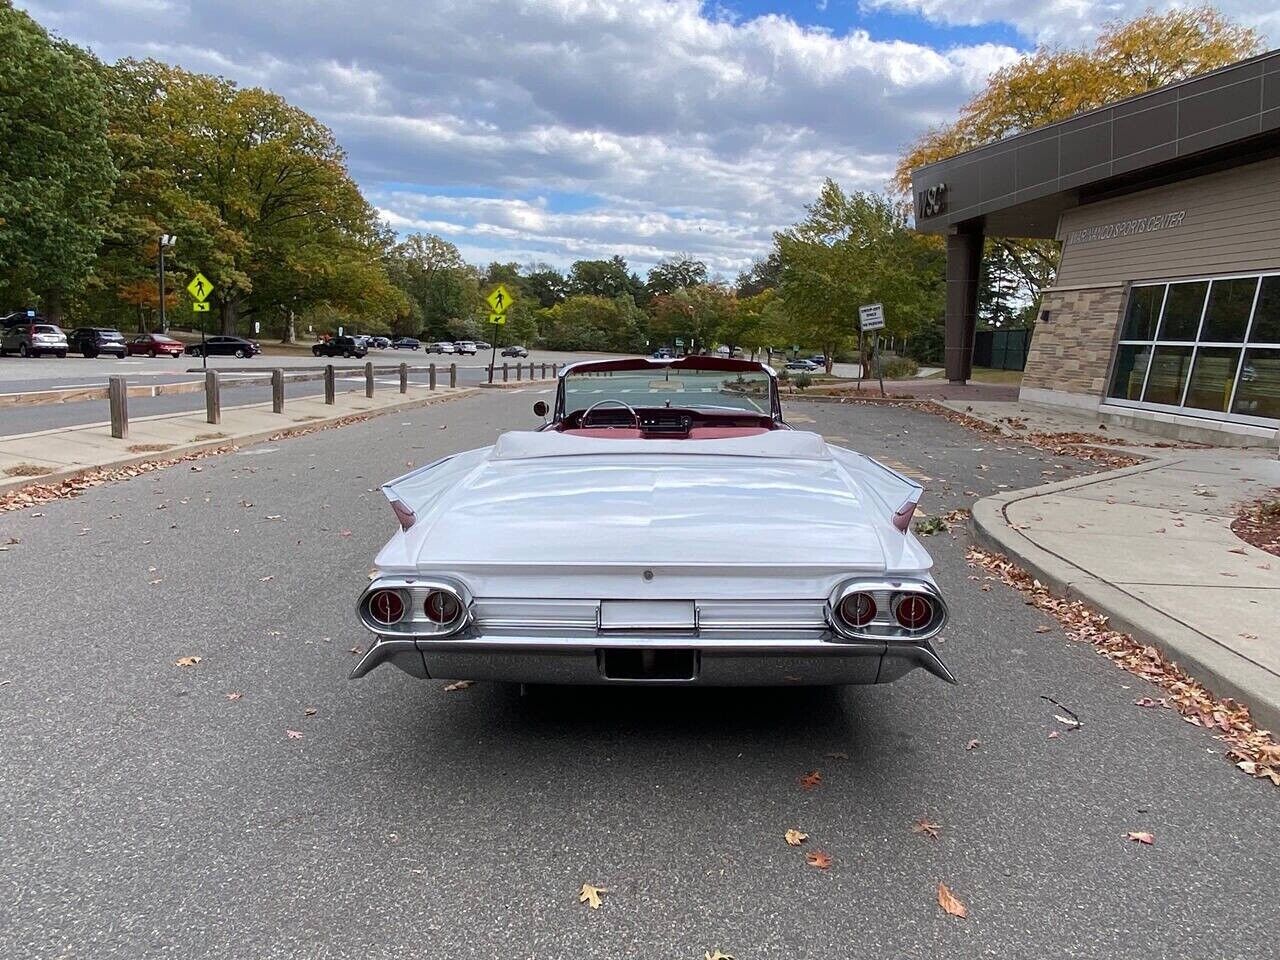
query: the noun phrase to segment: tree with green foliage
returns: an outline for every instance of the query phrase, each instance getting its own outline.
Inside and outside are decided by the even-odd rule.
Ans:
[[[389,258],[391,279],[414,303],[414,315],[420,323],[419,331],[424,339],[437,340],[478,336],[481,320],[487,316],[480,291],[480,279],[464,260],[455,245],[435,235],[412,234],[392,249]]]
[[[616,255],[608,260],[581,260],[572,264],[567,281],[568,293],[572,296],[590,296],[606,298],[629,296],[639,304],[643,299],[643,285],[635,274],[630,272],[624,257]]]
[[[523,286],[527,293],[536,300],[540,307],[549,308],[564,300],[569,294],[568,282],[562,273],[548,264],[535,264],[523,278]]]
[[[908,336],[941,313],[943,289],[942,254],[935,243],[911,230],[898,206],[887,197],[863,192],[846,194],[834,181],[827,179],[816,201],[806,207],[807,216],[800,224],[774,235],[781,264],[780,293],[793,324],[793,341],[818,345],[829,360],[857,337],[859,305],[878,301],[884,305],[887,333],[899,337]]]
[[[751,297],[777,287],[780,281],[781,269],[781,260],[775,249],[764,258],[754,263],[751,268],[739,274],[736,281],[737,293],[739,297]]]
[[[645,286],[650,297],[671,294],[678,290],[699,286],[707,282],[708,270],[706,264],[701,261],[687,257],[665,259],[649,270]]]
[[[644,335],[645,315],[628,295],[611,298],[591,295],[575,295],[542,313],[542,337],[545,347],[558,350],[574,350],[636,352],[644,349]]]
[[[12,301],[38,297],[48,318],[60,322],[64,297],[84,287],[92,269],[116,173],[106,141],[107,121],[103,92],[91,56],[68,43],[51,39],[43,28],[7,0],[0,2],[0,296]]]

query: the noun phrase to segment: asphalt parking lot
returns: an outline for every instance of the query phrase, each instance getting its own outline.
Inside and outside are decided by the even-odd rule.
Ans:
[[[920,671],[890,686],[828,690],[538,690],[526,699],[496,684],[454,690],[383,667],[357,683],[345,678],[365,638],[352,609],[373,558],[395,523],[376,486],[414,465],[489,442],[502,430],[536,425],[530,389],[422,408],[97,487],[78,498],[0,515],[7,611],[0,623],[0,823],[0,957],[283,957],[702,958],[708,950],[752,958],[916,957],[1267,957],[1280,911],[1279,790],[1236,772],[1207,731],[1133,702],[1158,692],[1076,643],[1014,593],[964,564],[964,531],[926,538],[954,615],[939,651],[961,682],[953,688]],[[793,402],[788,418],[921,478],[930,514],[967,506],[978,496],[1090,471],[1090,465],[980,435],[928,414],[888,407]],[[944,915],[935,899],[941,881],[968,905],[968,920]],[[608,889],[598,911],[577,902],[583,882]],[[1080,729],[1064,728],[1049,697],[1080,716]],[[741,517],[743,550],[769,553]],[[911,829],[920,817],[941,826],[936,840]],[[806,866],[806,851],[829,853],[829,870]],[[783,842],[792,827],[810,836],[799,849]],[[1152,832],[1152,846],[1127,841],[1127,831]],[[806,791],[799,778],[817,770],[822,783]]]

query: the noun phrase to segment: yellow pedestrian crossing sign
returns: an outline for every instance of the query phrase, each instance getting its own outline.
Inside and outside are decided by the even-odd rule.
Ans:
[[[197,301],[192,304],[193,308],[193,312],[210,312],[210,304],[206,301]]]
[[[197,302],[202,302],[206,300],[213,290],[213,285],[202,273],[198,272],[187,286],[187,290]]]
[[[514,299],[503,283],[499,285],[487,295],[486,300],[491,308],[493,314],[500,315],[506,314]]]
[[[489,322],[496,325],[501,325],[506,323],[506,318],[505,314],[497,313],[492,313],[489,317]]]

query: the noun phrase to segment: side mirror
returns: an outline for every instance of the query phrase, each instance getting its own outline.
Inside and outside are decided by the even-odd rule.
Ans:
[[[548,415],[549,407],[545,401],[539,400],[533,406],[533,411],[536,416],[544,418]]]

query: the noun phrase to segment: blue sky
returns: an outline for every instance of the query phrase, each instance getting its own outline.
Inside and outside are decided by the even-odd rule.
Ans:
[[[1041,43],[1085,43],[1105,20],[1140,13],[1150,0],[538,0],[16,0],[47,28],[110,59],[152,57],[274,90],[328,123],[348,152],[350,170],[385,219],[397,232],[434,232],[456,243],[469,261],[547,262],[563,268],[576,259],[622,254],[639,272],[666,256],[691,255],[707,261],[713,273],[729,278],[769,251],[773,232],[795,221],[828,175],[850,189],[883,190],[902,148],[929,126],[948,121],[991,72]],[[1272,0],[1220,0],[1222,9],[1275,39],[1280,33],[1280,6]]]

